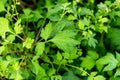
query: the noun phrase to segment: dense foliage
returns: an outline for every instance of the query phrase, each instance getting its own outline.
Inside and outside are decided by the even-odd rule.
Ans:
[[[0,80],[12,79],[16,80],[20,80],[24,79],[27,80],[120,80],[120,0],[104,0],[100,1],[96,0],[0,0]]]

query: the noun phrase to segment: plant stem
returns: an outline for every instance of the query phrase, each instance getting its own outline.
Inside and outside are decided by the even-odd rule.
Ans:
[[[38,40],[42,29],[45,24],[46,20],[46,19],[45,17],[43,23],[39,29],[39,30],[34,41],[33,46],[35,46]]]

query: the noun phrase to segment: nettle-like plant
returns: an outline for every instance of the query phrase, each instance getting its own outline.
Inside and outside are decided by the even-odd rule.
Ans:
[[[120,1],[118,0],[112,1],[104,0],[104,2],[97,3],[95,0],[90,0],[86,1],[82,0],[55,0],[57,1],[51,0],[34,0],[30,0],[28,4],[22,0],[0,0],[0,56],[0,77],[2,80],[6,79],[10,79],[21,80],[21,79],[36,80],[107,80],[105,79],[114,80],[119,80],[120,72],[119,65],[120,67],[120,55],[119,53],[120,49],[120,45],[119,41],[120,41],[119,35],[120,31],[119,26],[120,26],[119,22],[120,14]],[[29,3],[33,3],[32,5]]]

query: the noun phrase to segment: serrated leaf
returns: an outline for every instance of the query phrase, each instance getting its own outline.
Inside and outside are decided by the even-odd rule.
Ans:
[[[104,68],[103,71],[109,71],[112,70],[117,67],[116,66],[118,62],[115,58],[111,53],[107,53],[107,55],[97,60],[96,62],[96,65],[98,70],[101,71],[103,67]],[[106,65],[106,66],[105,65]],[[104,67],[105,66],[105,67]]]
[[[57,6],[56,4],[54,8],[52,7],[51,9],[50,7],[48,8],[47,17],[49,17],[54,14],[59,13],[57,12],[61,10],[61,5],[57,4]]]
[[[6,18],[0,17],[0,30],[1,28],[0,32],[0,36],[2,36],[2,38],[5,38],[5,34],[6,32],[10,32],[9,26],[9,22]]]
[[[20,22],[21,24],[21,19],[17,20],[17,22],[15,24],[15,25],[14,29],[16,34],[18,34],[22,33],[23,29],[23,27],[22,29]]]
[[[37,56],[38,56],[42,55],[45,48],[45,43],[43,42],[39,42],[36,44],[35,51]]]
[[[120,76],[120,68],[118,68],[115,73],[114,77]]]
[[[25,38],[27,39],[23,42],[23,47],[27,47],[25,48],[30,49],[32,46],[34,39],[32,39],[28,37],[29,38]]]
[[[85,56],[87,57],[82,57],[81,59],[82,61],[81,66],[85,68],[86,69],[91,70],[95,65],[95,60],[89,56]]]
[[[90,39],[89,37],[88,44],[90,47],[94,47],[95,48],[97,43],[99,42],[94,38],[91,37]]]
[[[5,10],[4,5],[4,4],[1,0],[0,2],[0,12]]]
[[[58,48],[64,51],[70,51],[70,49],[74,47],[78,44],[79,44],[79,41],[76,40],[71,37],[74,37],[75,33],[73,32],[69,33],[69,31],[63,31],[59,32],[58,34],[55,34],[57,35],[50,40],[50,41],[54,43]]]
[[[46,40],[48,39],[53,29],[52,28],[52,23],[49,22],[45,27],[45,29],[42,29],[41,33],[41,37]]]

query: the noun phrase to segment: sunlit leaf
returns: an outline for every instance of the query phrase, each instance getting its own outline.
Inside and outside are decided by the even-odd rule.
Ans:
[[[120,68],[118,68],[115,73],[114,76],[115,77],[120,76]]]
[[[91,70],[95,65],[95,60],[89,56],[84,57],[86,58],[83,57],[81,58],[82,62],[80,65],[86,69]]]
[[[104,68],[103,71],[109,71],[115,69],[118,62],[115,58],[111,53],[107,53],[107,55],[97,60],[96,65],[98,70],[101,71],[102,70],[102,68]],[[106,65],[106,66],[105,65]],[[105,66],[105,67],[104,67]]]
[[[1,0],[0,3],[0,12],[5,10],[4,4]]]
[[[97,75],[99,76],[94,77],[94,80],[105,80],[107,79],[103,76],[101,75]]]
[[[48,39],[53,29],[52,28],[52,23],[49,22],[45,27],[45,29],[42,29],[41,33],[41,37],[46,40]]]
[[[32,39],[28,37],[29,38],[25,38],[27,39],[23,42],[23,47],[27,47],[25,48],[30,49],[32,46],[34,39]]]
[[[22,33],[23,29],[21,25],[21,19],[19,19],[15,24],[15,25],[14,29],[16,34],[18,34]]]
[[[9,26],[9,22],[6,18],[0,17],[0,30],[1,28],[0,33],[0,37],[1,35],[4,39],[5,38],[5,34],[6,32],[10,32]]]
[[[40,56],[41,55],[42,55],[45,48],[45,43],[43,42],[38,42],[36,45],[35,49],[36,55]]]
[[[78,25],[79,29],[84,30],[84,26],[85,26],[83,22],[80,20],[79,19]]]
[[[70,31],[71,33],[69,33],[69,31],[63,31],[58,33],[58,34],[56,34],[56,36],[54,37],[50,41],[53,42],[58,48],[65,51],[69,51],[71,48],[75,47],[77,44],[79,44],[79,41],[76,40],[71,37],[74,37],[75,36],[75,33]],[[69,33],[69,34],[68,33]]]

